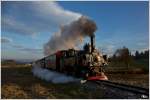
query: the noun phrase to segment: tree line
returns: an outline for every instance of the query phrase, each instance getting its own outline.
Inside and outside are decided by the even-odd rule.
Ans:
[[[149,50],[146,50],[142,52],[136,51],[135,54],[134,58],[137,59],[148,59],[149,57]]]
[[[122,62],[128,67],[129,67],[133,60],[148,59],[149,59],[149,50],[146,50],[142,52],[139,52],[138,50],[134,53],[136,54],[131,54],[130,50],[126,47],[124,46],[125,47],[116,50],[112,57],[109,58],[110,61],[117,62]]]

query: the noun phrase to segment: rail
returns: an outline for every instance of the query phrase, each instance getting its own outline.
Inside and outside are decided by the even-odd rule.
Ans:
[[[91,81],[99,85],[103,84],[104,85],[115,88],[121,89],[121,90],[130,92],[141,95],[142,97],[146,99],[147,98],[149,98],[149,89],[144,88],[135,86],[128,85],[114,82],[108,81]]]

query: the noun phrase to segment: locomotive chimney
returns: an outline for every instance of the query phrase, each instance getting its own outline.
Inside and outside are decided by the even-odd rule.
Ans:
[[[92,34],[91,37],[91,53],[94,51],[95,47],[95,34]]]

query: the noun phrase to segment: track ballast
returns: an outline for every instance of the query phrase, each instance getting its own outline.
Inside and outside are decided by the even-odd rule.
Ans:
[[[114,82],[108,81],[104,81],[100,80],[102,81],[98,80],[99,81],[90,81],[99,85],[101,85],[114,89],[118,89],[122,91],[123,92],[128,92],[133,94],[141,98],[147,99],[148,97],[149,99],[149,89],[144,88],[135,86],[128,85]]]

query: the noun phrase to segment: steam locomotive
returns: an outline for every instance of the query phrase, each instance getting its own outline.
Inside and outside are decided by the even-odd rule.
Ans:
[[[63,50],[57,51],[57,52],[53,54],[43,58],[34,62],[37,66],[51,70],[58,71],[56,72],[64,73],[68,75],[70,75],[81,78],[88,80],[108,80],[107,76],[104,73],[103,67],[107,65],[107,57],[106,55],[102,55],[96,48],[95,50],[95,36],[94,34],[90,36],[91,40],[91,44],[85,44],[83,48],[83,50],[77,50],[73,49]]]

